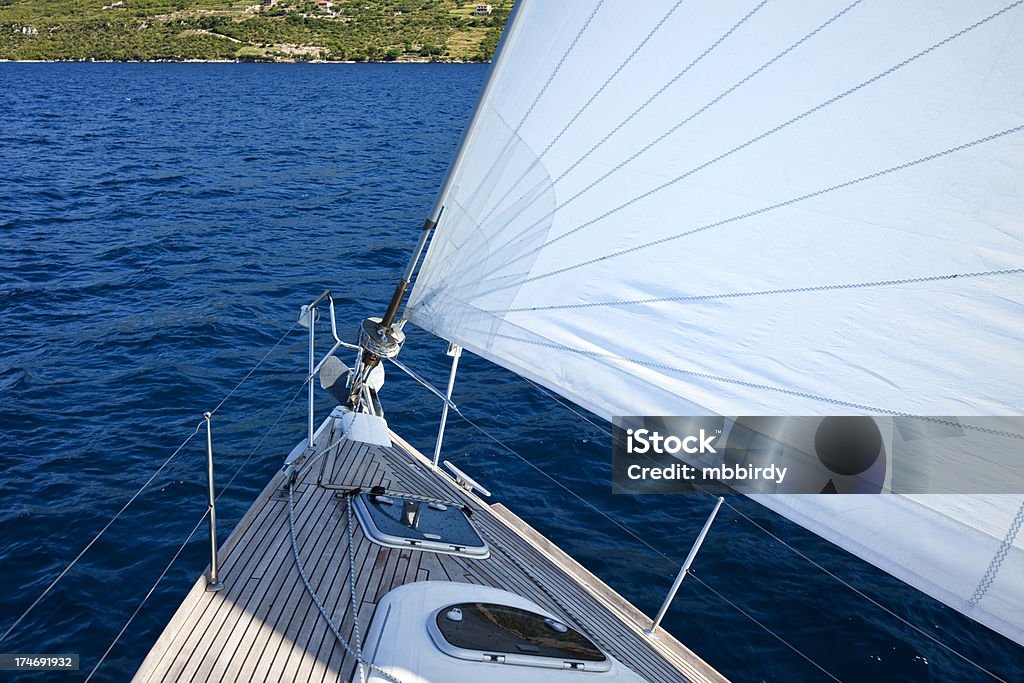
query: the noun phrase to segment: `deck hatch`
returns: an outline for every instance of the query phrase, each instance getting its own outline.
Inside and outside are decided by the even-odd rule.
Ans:
[[[482,559],[489,557],[489,548],[460,506],[398,494],[377,494],[364,492],[357,495],[354,500],[354,511],[364,533],[371,541],[387,547],[410,548]]]
[[[552,618],[523,609],[505,605],[475,602],[450,605],[437,612],[429,630],[436,645],[445,653],[460,659],[563,669],[568,668],[579,670],[604,671],[610,669],[610,660],[588,638],[574,629]]]

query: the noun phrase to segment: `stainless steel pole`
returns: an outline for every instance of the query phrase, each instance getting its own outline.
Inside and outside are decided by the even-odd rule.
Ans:
[[[449,347],[448,355],[452,355],[452,362],[446,395],[447,402],[444,403],[435,446],[433,458],[433,466],[437,469],[441,450],[444,433],[453,391],[459,359],[460,359],[462,350],[460,346],[453,344]]]
[[[316,307],[310,307],[307,312],[309,317],[308,370],[309,383],[308,390],[308,447],[312,450],[314,443],[314,369],[315,365],[314,352]]]
[[[216,522],[214,475],[212,441],[211,412],[204,412],[204,418],[206,423],[207,441],[208,507],[211,554],[210,574],[208,578],[207,591],[213,592],[220,591],[224,585],[218,580],[218,568]]]
[[[652,634],[659,626],[697,554],[718,512],[721,505],[724,501],[724,497],[719,497],[716,504],[696,540],[676,577],[672,586],[647,633]]]

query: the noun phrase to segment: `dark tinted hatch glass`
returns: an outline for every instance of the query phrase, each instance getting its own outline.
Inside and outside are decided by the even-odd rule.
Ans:
[[[489,653],[507,653],[559,659],[598,662],[605,661],[605,655],[580,633],[558,622],[525,610],[507,606],[481,603],[464,603],[451,606],[441,610],[436,617],[436,625],[447,642],[458,648]]]
[[[418,541],[429,541],[468,547],[481,547],[485,545],[462,510],[455,506],[396,496],[384,496],[362,493],[361,497],[376,529],[384,535]]]

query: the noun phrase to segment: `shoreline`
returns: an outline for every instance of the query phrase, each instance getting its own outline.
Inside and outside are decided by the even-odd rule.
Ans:
[[[294,64],[439,64],[454,65],[477,64],[489,64],[489,61],[439,60],[424,59],[420,60],[360,60],[272,60],[250,59],[159,59],[125,60],[81,59],[25,60],[0,58],[0,63],[46,64],[51,63],[103,63],[107,64],[120,63],[128,64],[155,63],[178,64]]]

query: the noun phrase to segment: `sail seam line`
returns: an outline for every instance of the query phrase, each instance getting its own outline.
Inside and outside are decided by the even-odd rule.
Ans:
[[[643,40],[578,110],[537,156],[527,169],[511,185],[506,197],[522,182],[566,132],[590,106],[611,82],[639,52],[683,2],[679,1],[665,14]],[[763,0],[759,4],[738,21],[731,28],[645,101],[642,105],[631,113],[578,160],[574,166],[599,147],[647,106],[709,54],[740,26],[768,2]],[[501,202],[497,202],[479,222],[484,225],[498,209]],[[526,207],[524,207],[513,218],[518,217]]]
[[[600,0],[597,4],[562,55],[560,59],[546,81],[525,112],[514,130],[515,133],[518,133],[532,112],[539,101],[543,96],[554,79],[561,69],[566,60],[573,51],[582,36],[599,10],[603,6],[604,0]]]
[[[897,64],[829,99],[775,127],[690,170],[683,174],[643,193],[594,218],[551,239],[539,246],[518,256],[509,263],[525,258],[549,246],[554,243],[606,218],[629,206],[669,187],[745,148],[760,141],[793,124],[876,82],[924,56],[1020,5],[1024,0],[1018,0],[999,10],[909,57]],[[630,160],[637,157],[638,153],[621,163],[579,192],[575,194],[553,210],[546,216],[538,220],[534,225],[545,219],[578,198],[583,193],[590,189],[600,182],[608,178],[610,174],[620,169]],[[700,110],[704,110],[739,85],[741,81]],[[856,180],[849,183],[833,186],[830,190],[842,188]],[[662,242],[661,241],[638,246],[633,249],[641,248]],[[722,223],[715,223],[703,228],[716,227]],[[548,276],[543,274],[524,281]],[[686,233],[668,238],[662,241],[692,233]],[[934,157],[926,157],[918,161],[929,160]],[[905,165],[895,167],[889,171],[905,167]],[[780,204],[768,208],[775,208],[786,204]],[[868,176],[859,180],[865,180],[873,176]],[[839,14],[848,11],[849,7]],[[836,15],[829,23],[840,15]],[[680,123],[671,130],[678,128]],[[808,198],[814,194],[799,199]],[[648,145],[643,151],[651,147]],[[947,152],[960,149],[955,148]],[[693,119],[692,115],[687,120]],[[781,54],[772,60],[777,59]]]
[[[531,229],[577,199],[620,170],[664,139],[706,111],[748,81],[835,21],[863,0],[857,0],[825,22],[702,106],[696,111],[577,192],[539,219],[526,230]],[[644,108],[722,42],[751,15],[758,10],[759,5],[732,28],[631,114],[557,177],[551,181],[552,185],[562,180],[586,158],[624,126]],[[635,202],[661,190],[746,146],[797,120],[793,119],[766,133],[690,171],[683,175],[632,199],[612,210],[548,241],[531,251],[521,255],[517,260],[524,258],[590,225]],[[830,101],[804,113],[798,119],[832,103]],[[525,210],[525,205],[505,223],[508,225]]]
[[[1024,130],[1024,125],[1020,125],[930,155],[806,194],[683,232],[589,260],[523,279],[523,283],[534,281],[651,247],[735,222],[760,215],[765,213],[871,180],[974,147]],[[490,291],[499,291],[509,286],[505,285]],[[539,249],[555,241],[561,237],[543,245]]]
[[[856,0],[781,52],[777,54],[752,72],[705,104],[685,119],[679,122],[617,165],[579,191],[564,203],[567,204],[592,188],[614,173],[640,156],[685,125],[702,114],[730,94],[836,21],[859,4],[863,0]],[[589,150],[552,181],[558,183],[582,163],[593,151],[624,126],[652,100],[676,80],[672,80],[657,93]],[[681,75],[705,56],[703,54],[680,74]],[[708,49],[708,53],[717,46],[717,42]],[[731,31],[718,41],[720,42],[727,37]],[[760,6],[750,12],[755,12]]]
[[[690,302],[797,293],[808,293],[825,291],[868,288],[941,281],[963,278],[973,278],[1024,273],[1024,267],[998,270],[947,274],[909,278],[823,285],[755,291],[697,295],[686,295],[667,297],[654,297],[650,298],[569,304],[560,304],[532,307],[511,308],[506,312],[532,312],[546,310],[557,310],[580,309],[596,307],[635,305],[664,302]]]
[[[594,358],[621,361],[660,370],[709,380],[779,393],[824,402],[873,413],[901,417],[908,417],[933,423],[962,428],[1003,437],[1024,440],[1024,435],[941,418],[941,417],[918,415],[815,394],[801,391],[693,370],[688,370],[661,363],[630,358],[616,354],[575,348],[561,343],[533,340],[497,333],[493,333],[492,337],[566,351]]]
[[[1024,502],[1022,502],[1007,532],[995,554],[994,554],[986,571],[968,602],[971,607],[976,606],[986,595],[997,575],[1024,522]]]

